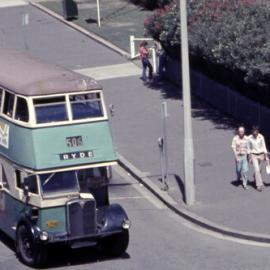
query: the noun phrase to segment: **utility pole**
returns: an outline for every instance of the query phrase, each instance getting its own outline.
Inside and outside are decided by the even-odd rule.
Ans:
[[[187,17],[187,9],[186,0],[179,0],[180,15],[181,33],[181,48],[182,70],[182,86],[183,96],[184,118],[184,166],[185,188],[185,198],[186,204],[192,206],[195,202],[195,197],[194,174],[194,153],[193,144],[191,107],[190,79],[189,55],[188,40]]]

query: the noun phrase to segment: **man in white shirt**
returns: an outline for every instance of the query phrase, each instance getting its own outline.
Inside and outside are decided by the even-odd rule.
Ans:
[[[268,161],[268,153],[266,147],[265,140],[263,135],[259,133],[259,128],[255,126],[252,130],[252,134],[248,137],[249,141],[249,146],[251,157],[251,161],[253,165],[254,171],[254,176],[257,190],[261,192],[263,188],[264,185],[262,180],[261,171],[261,166],[263,161]]]
[[[248,163],[249,151],[249,143],[248,138],[245,134],[245,129],[243,126],[239,126],[237,130],[237,135],[235,135],[232,141],[232,147],[236,163],[236,170],[238,181],[241,181],[244,189],[248,189],[247,185],[248,179],[248,175],[249,167]]]

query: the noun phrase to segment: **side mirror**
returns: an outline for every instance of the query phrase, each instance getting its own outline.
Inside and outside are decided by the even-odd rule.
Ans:
[[[24,185],[23,189],[23,193],[26,198],[30,197],[29,196],[29,189],[28,185]]]
[[[107,168],[106,166],[107,178],[109,180],[111,180],[113,176],[112,173],[112,168],[108,166]]]
[[[163,150],[164,143],[164,139],[161,137],[159,137],[158,140],[158,145],[161,151]]]
[[[111,117],[113,117],[115,114],[115,109],[114,104],[110,104],[109,107],[109,109]]]

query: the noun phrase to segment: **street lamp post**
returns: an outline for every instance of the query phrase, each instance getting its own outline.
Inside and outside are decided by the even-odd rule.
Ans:
[[[179,0],[180,15],[181,35],[181,48],[182,70],[182,88],[183,96],[184,118],[184,163],[185,185],[185,200],[187,205],[193,205],[195,202],[194,172],[194,156],[193,141],[191,115],[191,102],[190,83],[189,60],[188,36],[187,23],[187,9],[186,0]]]

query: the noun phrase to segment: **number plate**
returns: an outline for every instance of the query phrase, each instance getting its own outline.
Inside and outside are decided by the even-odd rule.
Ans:
[[[66,139],[66,143],[68,147],[76,147],[81,146],[83,145],[82,136],[74,136],[72,137],[67,137]]]

